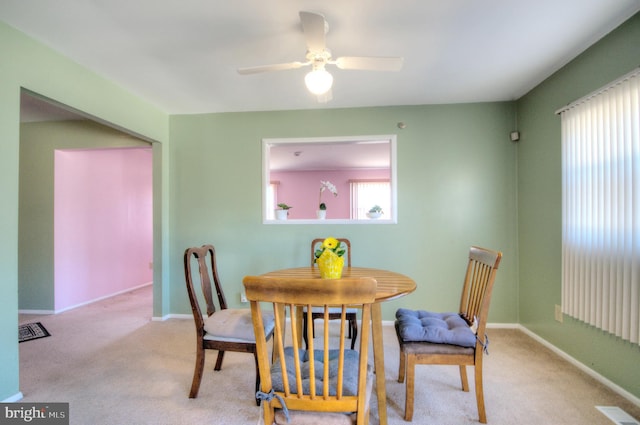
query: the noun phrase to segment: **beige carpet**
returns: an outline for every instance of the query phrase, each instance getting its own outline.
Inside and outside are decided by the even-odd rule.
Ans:
[[[54,316],[20,316],[20,323],[39,321],[51,332],[51,337],[20,343],[20,383],[25,402],[70,402],[70,424],[126,425],[147,424],[216,424],[231,425],[258,424],[260,413],[253,399],[254,363],[251,354],[227,353],[222,372],[212,372],[216,352],[208,354],[199,397],[192,401],[188,397],[195,357],[195,340],[192,320],[175,320],[151,322],[151,288],[148,287]],[[583,373],[520,331],[490,329],[490,355],[485,358],[485,389],[488,423],[492,425],[564,424],[569,425],[613,425],[611,421],[596,409],[596,405],[619,406],[636,418],[640,418],[640,407],[634,405]],[[478,424],[474,392],[466,393],[459,390],[459,377],[456,367],[418,366],[414,424],[455,425]],[[398,350],[393,327],[385,327],[385,351],[389,425],[403,425],[404,385],[397,383]],[[370,424],[378,424],[378,418],[374,400]]]

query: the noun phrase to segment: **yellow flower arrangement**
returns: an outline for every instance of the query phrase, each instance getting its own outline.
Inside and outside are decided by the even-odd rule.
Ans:
[[[343,256],[346,252],[344,244],[337,239],[332,237],[329,237],[324,240],[320,249],[314,250],[316,264],[317,262],[321,278],[326,279],[337,279],[341,278],[343,266],[344,266],[344,258]]]
[[[327,237],[323,242],[321,248],[317,249],[314,253],[316,260],[323,254],[326,249],[334,253],[339,257],[341,257],[345,254],[346,250],[343,243],[337,239],[333,237]]]

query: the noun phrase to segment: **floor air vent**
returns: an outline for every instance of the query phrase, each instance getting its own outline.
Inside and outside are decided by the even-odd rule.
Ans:
[[[606,416],[616,424],[621,425],[640,425],[640,422],[639,422],[619,407],[611,406],[595,406],[598,410]]]

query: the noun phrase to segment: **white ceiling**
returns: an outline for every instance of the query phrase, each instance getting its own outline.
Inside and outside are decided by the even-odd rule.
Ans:
[[[302,0],[253,1],[247,0],[55,0],[1,0],[0,7],[1,20],[172,114],[301,109],[500,101],[517,99],[640,9],[640,0],[354,0],[348,1]],[[304,60],[305,45],[298,14],[301,9],[322,13],[328,22],[327,44],[334,56],[404,56],[404,68],[399,72],[347,71],[332,67],[328,70],[334,75],[333,100],[321,105],[305,89],[303,79],[307,69],[301,69],[241,76],[236,68]]]
[[[391,146],[389,140],[371,140],[365,141],[343,140],[334,140],[330,142],[315,141],[311,143],[301,141],[297,143],[290,142],[281,144],[275,143],[269,147],[269,170],[274,171],[296,171],[360,169],[384,169],[389,170],[391,166]]]

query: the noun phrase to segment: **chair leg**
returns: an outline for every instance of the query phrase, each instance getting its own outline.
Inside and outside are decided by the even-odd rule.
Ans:
[[[303,339],[305,343],[305,347],[308,349],[309,345],[308,343],[309,337],[308,339],[307,322],[307,317],[305,313],[303,316]],[[315,318],[314,320],[312,316],[312,338],[315,338]]]
[[[255,392],[257,395],[257,393],[260,389],[260,379],[259,368],[257,352],[258,351],[254,351],[255,368],[256,372],[255,388]],[[256,403],[258,407],[259,405],[260,407],[261,401],[256,395]]]
[[[369,403],[365,401],[363,404],[364,405],[367,407],[362,407],[358,404],[358,410],[356,414],[356,422],[354,422],[358,425],[369,425],[370,409],[367,405]]]
[[[466,366],[464,365],[459,365],[461,382],[462,390],[466,392],[470,391],[469,390],[468,380],[466,370]]]
[[[414,406],[415,372],[415,355],[411,354],[406,354],[406,384],[405,407],[405,421],[412,421]]]
[[[483,388],[482,367],[482,363],[480,363],[475,365],[475,385],[477,404],[478,411],[479,417],[479,422],[485,424],[487,423],[485,407],[484,400]]]
[[[218,351],[218,353],[216,363],[214,367],[214,370],[218,371],[221,370],[222,365],[225,351]]]
[[[303,317],[303,329],[302,329],[304,344],[305,342],[305,346],[308,350],[309,344],[308,339],[308,335],[307,326],[308,322],[306,314],[304,314]]]
[[[262,423],[271,425],[275,423],[275,421],[274,408],[272,407],[270,402],[266,402],[262,404],[264,418]]]
[[[350,325],[349,332],[349,336],[351,339],[351,349],[354,350],[358,332],[357,327],[357,321],[355,317],[354,317],[349,321]]]
[[[399,366],[398,377],[398,381],[399,383],[403,383],[405,379],[406,361],[406,355],[403,351],[401,345],[400,347]]]
[[[196,359],[193,379],[189,395],[189,398],[196,398],[198,394],[201,380],[203,374],[205,359],[204,348],[198,345],[197,350]]]

